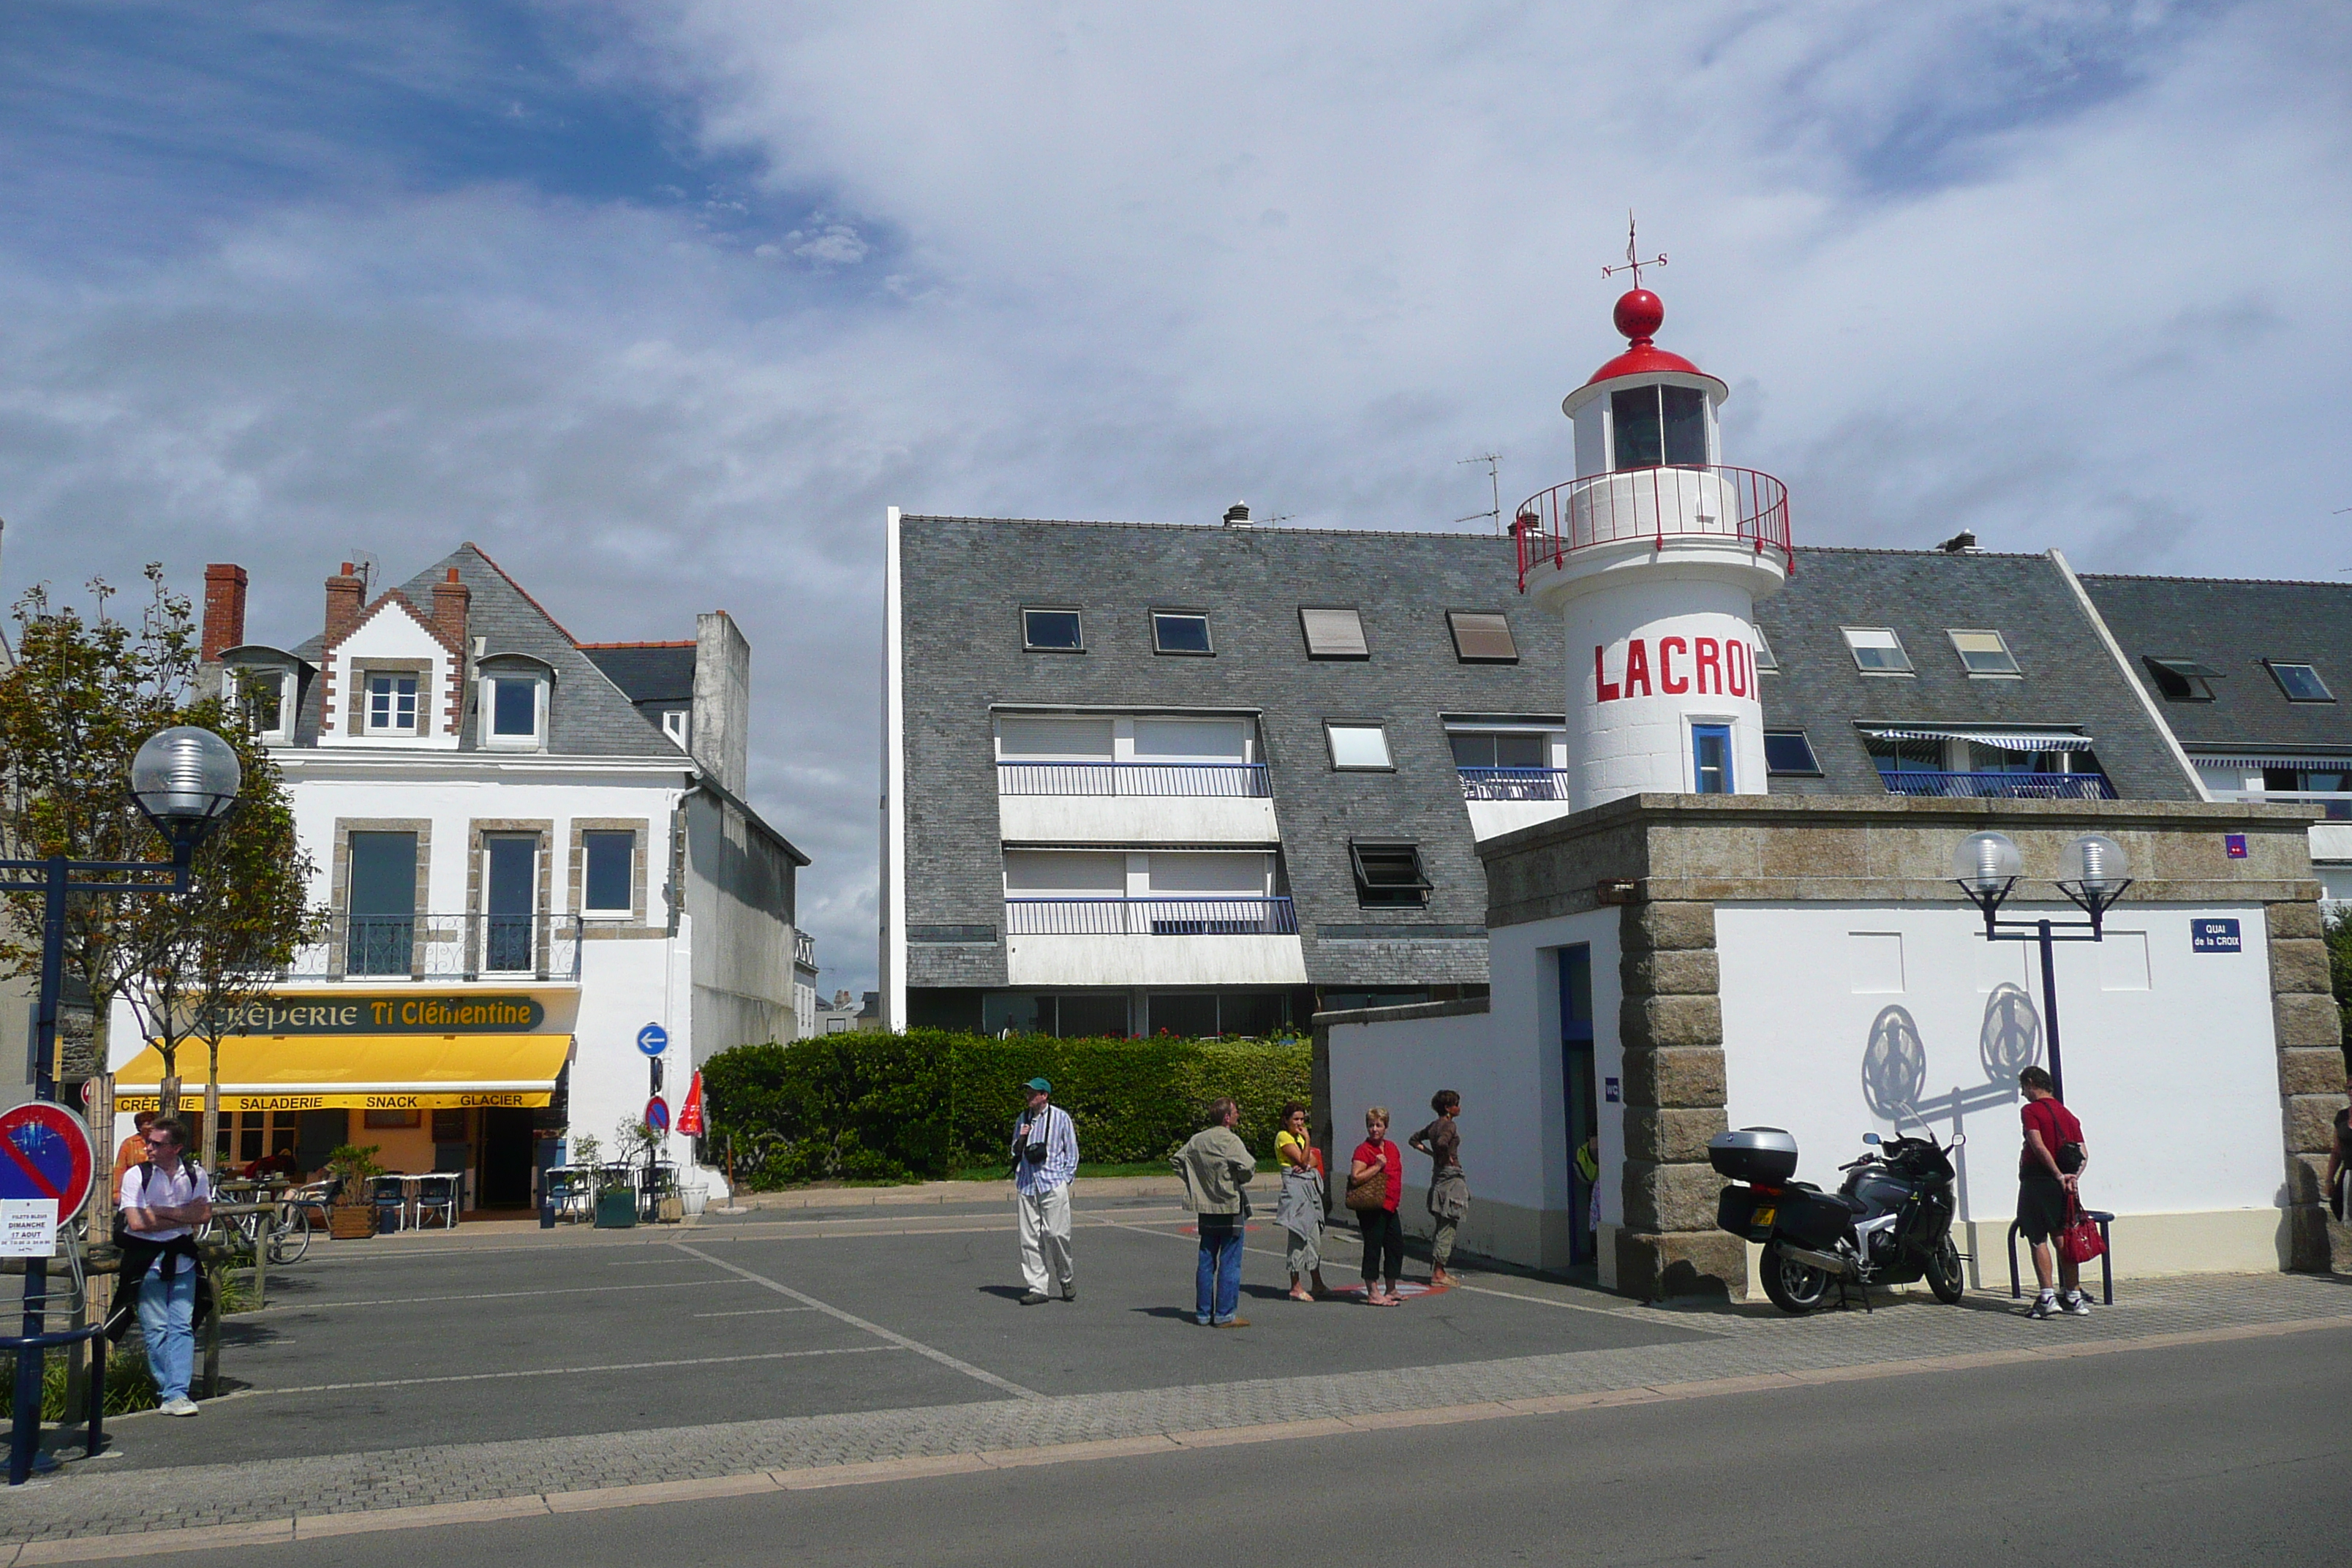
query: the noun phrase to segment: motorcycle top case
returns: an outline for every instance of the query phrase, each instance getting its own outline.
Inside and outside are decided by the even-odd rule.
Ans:
[[[1753,1127],[1725,1131],[1711,1138],[1708,1146],[1709,1163],[1717,1173],[1733,1180],[1776,1186],[1791,1178],[1798,1163],[1798,1149],[1794,1138],[1783,1129]]]

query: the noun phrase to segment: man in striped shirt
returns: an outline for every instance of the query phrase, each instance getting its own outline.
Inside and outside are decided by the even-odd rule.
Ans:
[[[1022,1266],[1028,1290],[1021,1299],[1024,1306],[1042,1305],[1056,1282],[1063,1300],[1076,1301],[1068,1187],[1080,1159],[1074,1122],[1066,1111],[1050,1103],[1051,1082],[1037,1077],[1027,1081],[1028,1108],[1015,1124],[1011,1151],[1016,1193]]]

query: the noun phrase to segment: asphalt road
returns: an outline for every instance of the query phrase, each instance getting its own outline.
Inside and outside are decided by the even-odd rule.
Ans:
[[[1048,1396],[1487,1361],[1516,1356],[1695,1342],[1709,1336],[1601,1294],[1544,1285],[1547,1297],[1591,1302],[1582,1310],[1489,1293],[1433,1296],[1398,1311],[1287,1301],[1279,1231],[1254,1225],[1244,1271],[1246,1333],[1202,1333],[1190,1319],[1196,1247],[1182,1214],[1163,1198],[1084,1203],[1076,1238],[1080,1300],[1024,1309],[1009,1201],[784,1222],[762,1215],[688,1229],[412,1238],[415,1244],[341,1243],[270,1276],[271,1307],[226,1320],[224,1366],[232,1392],[189,1422],[142,1414],[115,1426],[124,1469],[552,1436],[998,1400],[1017,1390]],[[1334,1286],[1350,1278],[1352,1251],[1335,1247]]]
[[[2352,1521],[2345,1484],[2352,1444],[2352,1335],[2338,1330],[2288,1338],[2195,1345],[1624,1407],[710,1501],[430,1529],[173,1556],[173,1563],[466,1566],[530,1560],[582,1564],[712,1564],[803,1560],[835,1564],[1196,1564],[1204,1561],[1649,1563],[1818,1562],[2312,1564],[2340,1559]]]

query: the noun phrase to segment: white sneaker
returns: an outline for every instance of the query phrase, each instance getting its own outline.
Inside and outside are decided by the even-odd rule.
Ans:
[[[2061,1308],[2053,1292],[2045,1291],[2039,1294],[2032,1306],[2026,1314],[2030,1319],[2045,1320],[2059,1315]]]
[[[199,1412],[199,1407],[194,1402],[183,1395],[164,1402],[161,1407],[165,1415],[177,1417],[188,1417],[196,1415]]]
[[[2078,1290],[2068,1293],[2063,1299],[2062,1310],[2066,1316],[2089,1316],[2092,1310],[2085,1292]]]

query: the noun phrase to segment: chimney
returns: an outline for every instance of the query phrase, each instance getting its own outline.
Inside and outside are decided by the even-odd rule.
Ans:
[[[457,567],[447,568],[446,580],[432,585],[432,619],[436,628],[461,652],[467,647],[470,590],[461,580]]]
[[[1223,523],[1229,527],[1250,527],[1250,513],[1246,503],[1237,502],[1224,511]]]
[[[200,655],[203,663],[215,662],[226,649],[239,646],[245,641],[245,617],[248,576],[244,568],[233,563],[207,564],[201,630]]]
[[[363,584],[352,563],[343,562],[339,574],[326,580],[326,609],[324,626],[324,646],[331,650],[356,627],[362,607]]]
[[[750,701],[751,658],[748,641],[726,611],[704,613],[698,618],[689,732],[692,755],[730,792],[740,797],[748,793],[748,728]]]

